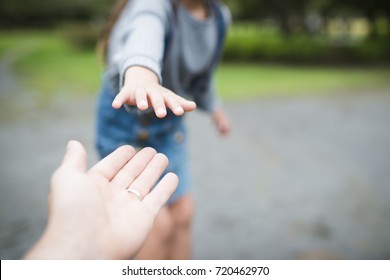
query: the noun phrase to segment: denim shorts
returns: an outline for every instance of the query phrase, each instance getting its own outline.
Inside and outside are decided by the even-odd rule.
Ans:
[[[175,192],[168,201],[168,205],[190,192],[190,178],[187,136],[183,117],[175,116],[169,109],[166,117],[162,119],[157,118],[152,110],[146,112],[142,112],[137,109],[127,110],[123,107],[119,109],[114,109],[111,105],[114,98],[119,90],[107,79],[103,79],[103,83],[98,103],[97,118],[96,145],[101,158],[105,157],[119,147],[127,144],[136,148],[151,147],[164,154],[169,158],[169,165],[164,175],[169,172],[175,173],[179,178],[179,185]]]

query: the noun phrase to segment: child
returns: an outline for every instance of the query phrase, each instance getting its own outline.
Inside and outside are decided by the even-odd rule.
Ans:
[[[196,106],[210,112],[218,130],[223,136],[230,132],[230,124],[216,97],[212,75],[221,55],[227,26],[230,21],[230,14],[226,6],[216,1],[206,0],[130,0],[119,2],[103,35],[100,45],[106,59],[106,70],[103,77],[103,84],[98,107],[97,136],[97,145],[100,155],[104,157],[122,144],[128,144],[139,147],[151,146],[168,157],[170,162],[167,172],[173,172],[178,175],[180,182],[176,191],[156,218],[154,228],[145,244],[138,254],[138,259],[189,259],[191,255],[191,223],[193,212],[193,200],[190,190],[190,179],[188,157],[187,138],[182,115],[186,112],[194,110]],[[196,103],[186,99],[193,99]]]

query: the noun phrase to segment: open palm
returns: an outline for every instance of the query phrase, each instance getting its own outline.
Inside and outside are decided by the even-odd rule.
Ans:
[[[146,148],[137,153],[131,146],[122,146],[87,171],[87,157],[86,152],[82,145],[75,141],[70,141],[63,162],[53,175],[51,183],[51,192],[49,198],[49,220],[46,235],[52,238],[56,237],[67,240],[64,250],[77,250],[78,255],[74,256],[71,252],[63,258],[92,258],[105,259],[118,258],[123,259],[132,257],[142,245],[153,223],[154,218],[160,209],[166,202],[175,189],[179,181],[175,174],[169,173],[159,182],[152,192],[150,191],[168,165],[168,159],[151,148]],[[130,189],[134,190],[135,194],[127,191]]]

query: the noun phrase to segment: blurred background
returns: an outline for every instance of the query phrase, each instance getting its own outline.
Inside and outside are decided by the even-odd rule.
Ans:
[[[233,123],[231,138],[221,139],[214,130],[206,114],[188,113],[195,200],[197,205],[194,227],[194,259],[390,259],[390,1],[382,0],[298,0],[282,1],[225,0],[233,13],[233,24],[228,35],[223,61],[216,74],[219,92]],[[94,145],[95,107],[102,67],[95,53],[95,43],[101,27],[114,1],[106,0],[70,0],[66,1],[42,0],[1,0],[0,8],[0,259],[19,259],[41,234],[46,222],[46,204],[50,175],[60,162],[68,139],[78,139],[87,147],[92,165],[97,159]]]

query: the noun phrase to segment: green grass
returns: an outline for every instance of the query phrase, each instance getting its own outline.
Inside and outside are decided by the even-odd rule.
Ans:
[[[49,97],[54,94],[60,92],[65,92],[78,95],[83,94],[96,93],[99,86],[101,67],[95,54],[92,50],[79,49],[73,46],[64,38],[60,34],[53,32],[19,32],[12,34],[0,34],[0,56],[4,57],[9,56],[13,57],[12,69],[19,77],[24,86],[33,90],[44,96]],[[7,39],[3,41],[3,38]]]
[[[44,99],[49,99],[56,94],[61,93],[72,95],[96,94],[99,87],[100,77],[102,69],[93,50],[87,50],[75,47],[59,33],[53,32],[25,32],[0,33],[0,59],[11,58],[12,62],[12,68],[19,77],[21,82],[26,88],[30,89]],[[277,95],[288,95],[307,94],[330,93],[342,90],[351,90],[365,88],[390,88],[390,69],[360,68],[315,67],[311,66],[303,67],[276,65],[250,64],[222,64],[216,74],[217,87],[223,99],[232,100]]]
[[[96,57],[93,53],[84,51],[82,52],[76,52],[68,48],[62,48],[56,49],[43,49],[31,55],[16,63],[16,70],[24,77],[26,85],[34,88],[40,91],[48,93],[59,91],[66,91],[77,94],[82,93],[88,93],[95,92],[98,88],[100,73],[100,67],[96,61]]]
[[[242,99],[265,96],[284,96],[302,94],[308,95],[330,93],[340,91],[350,91],[359,89],[382,88],[390,88],[390,69],[380,69],[321,67],[305,67],[278,65],[259,65],[237,64],[223,64],[217,72],[216,80],[219,91],[225,99]]]

